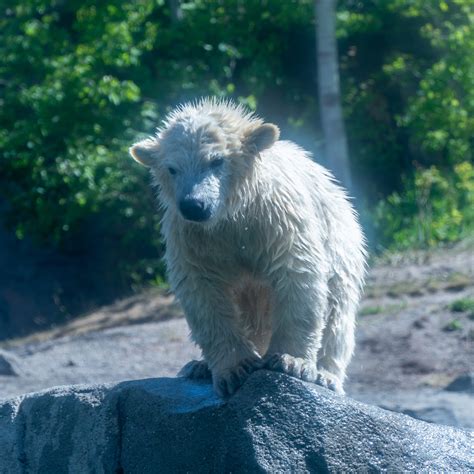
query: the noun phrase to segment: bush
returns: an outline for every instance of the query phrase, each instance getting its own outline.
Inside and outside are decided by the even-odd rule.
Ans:
[[[88,246],[100,246],[106,249],[115,248],[118,276],[136,267],[133,261],[144,257],[157,258],[160,252],[159,217],[153,208],[152,199],[143,192],[148,189],[148,176],[127,158],[127,148],[136,135],[135,128],[141,128],[146,118],[157,117],[155,107],[143,99],[141,90],[133,78],[141,70],[140,58],[149,50],[153,34],[144,22],[152,9],[151,2],[93,4],[89,2],[50,2],[31,0],[6,9],[6,14],[0,20],[0,76],[4,79],[0,110],[0,178],[1,192],[9,204],[8,222],[14,227],[18,238],[28,237],[44,245],[70,252],[88,252]],[[149,239],[144,243],[143,235]]]
[[[434,166],[427,169],[420,169],[415,172],[414,181],[405,180],[404,193],[393,192],[387,199],[380,202],[374,212],[374,221],[383,244],[401,249],[412,247],[429,247],[440,243],[455,242],[474,230],[474,166],[468,162],[463,162],[454,166],[454,170],[452,174],[442,172]]]

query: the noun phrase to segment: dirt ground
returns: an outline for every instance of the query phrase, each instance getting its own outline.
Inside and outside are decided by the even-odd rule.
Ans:
[[[457,378],[474,370],[474,309],[471,305],[474,301],[474,247],[471,242],[449,249],[390,256],[373,264],[360,310],[357,331],[357,349],[350,367],[346,388],[349,395],[364,402],[372,403],[430,421],[474,429],[474,393],[469,389],[453,392],[445,390],[446,386]],[[20,339],[5,340],[0,345],[0,382],[0,399],[57,385],[76,383],[93,383],[162,376],[174,376],[179,368],[190,359],[199,357],[199,350],[188,341],[188,329],[178,306],[170,295],[150,290],[107,306],[61,326]]]
[[[378,264],[372,268],[359,314],[359,324],[357,334],[357,352],[351,368],[351,378],[354,384],[369,385],[378,389],[412,389],[425,386],[442,387],[455,376],[474,370],[474,308],[464,311],[456,311],[456,302],[474,301],[474,253],[471,246],[436,251],[432,253],[422,252],[403,257],[394,256],[392,261]]]

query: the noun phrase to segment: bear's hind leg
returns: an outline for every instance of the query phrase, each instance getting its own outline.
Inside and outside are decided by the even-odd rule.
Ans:
[[[343,394],[343,383],[346,376],[346,369],[349,363],[353,353],[355,342],[354,338],[355,326],[355,304],[353,310],[346,307],[344,312],[340,306],[334,305],[329,315],[326,327],[323,333],[322,344],[318,356],[318,368],[319,378],[317,383],[334,391]]]

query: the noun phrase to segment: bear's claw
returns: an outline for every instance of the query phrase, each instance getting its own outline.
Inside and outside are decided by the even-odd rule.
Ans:
[[[318,375],[316,366],[312,361],[305,359],[292,356],[289,354],[281,354],[277,353],[265,357],[264,367],[270,370],[281,372],[308,382],[316,382]]]
[[[339,378],[335,375],[325,370],[319,369],[316,384],[329,389],[339,394],[344,394],[343,386]]]
[[[311,382],[340,394],[344,394],[341,381],[337,376],[323,369],[318,370],[316,366],[313,362],[306,359],[295,357],[288,354],[277,354],[267,355],[264,359],[264,368],[275,371],[281,372],[307,382]]]
[[[213,373],[213,382],[214,388],[217,394],[222,397],[226,397],[234,394],[242,385],[252,372],[261,368],[262,368],[262,363],[261,359],[253,359],[245,359],[239,362],[237,366],[217,372],[217,371]]]

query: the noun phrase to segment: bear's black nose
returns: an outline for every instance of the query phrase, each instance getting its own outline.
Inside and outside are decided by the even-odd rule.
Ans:
[[[210,209],[203,201],[198,199],[189,197],[185,197],[185,198],[181,200],[179,204],[179,208],[183,216],[188,220],[198,222],[202,222],[208,220],[211,214]]]

